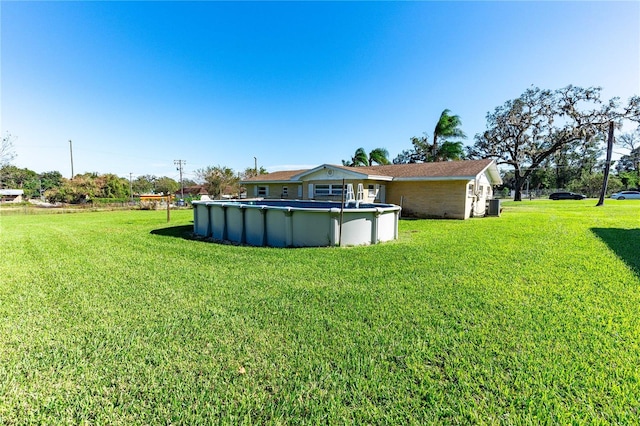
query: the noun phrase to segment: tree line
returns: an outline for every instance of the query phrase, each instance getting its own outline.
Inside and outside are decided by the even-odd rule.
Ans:
[[[237,173],[229,167],[217,165],[219,166],[210,166],[196,170],[196,175],[199,182],[201,182],[208,195],[215,199],[221,198],[224,196],[238,197],[246,190],[240,184],[241,181],[255,176],[268,173],[264,167],[256,168],[247,168],[242,172]]]
[[[264,167],[247,168],[242,172],[237,173],[227,166],[209,166],[195,171],[195,180],[183,178],[181,183],[168,176],[142,175],[132,179],[123,178],[111,173],[101,174],[94,172],[77,174],[70,179],[64,178],[60,172],[54,171],[39,173],[26,168],[19,168],[11,164],[16,156],[13,147],[13,136],[6,132],[0,143],[0,188],[9,189],[23,189],[25,199],[42,197],[53,203],[79,203],[97,199],[118,200],[123,201],[137,195],[148,194],[180,194],[183,189],[201,185],[211,197],[218,198],[225,196],[238,197],[244,190],[240,185],[240,181],[260,174],[268,173]]]
[[[53,203],[80,203],[95,199],[102,199],[125,200],[135,195],[154,193],[176,193],[180,187],[180,183],[167,176],[158,177],[151,175],[140,176],[130,180],[110,173],[102,174],[91,172],[76,175],[71,179],[64,178],[59,171],[50,171],[41,173],[25,168],[20,168],[6,163],[0,169],[0,188],[23,189],[25,198],[29,199],[42,197]],[[195,185],[195,181],[187,180],[182,183],[186,186]]]
[[[571,85],[557,90],[545,90],[535,87],[528,89],[518,99],[511,100],[487,114],[487,130],[475,136],[475,144],[468,149],[469,158],[493,158],[500,164],[507,165],[513,173],[514,199],[519,202],[524,184],[532,179],[536,174],[540,176],[545,170],[555,172],[557,188],[567,182],[562,180],[577,172],[573,179],[582,179],[596,168],[600,147],[605,140],[610,123],[619,130],[625,121],[640,123],[640,97],[634,96],[623,105],[617,97],[604,102],[601,98],[601,87],[582,88]]]
[[[522,200],[522,191],[525,184],[530,188],[542,189],[549,188],[578,190],[594,197],[604,179],[604,171],[608,165],[602,160],[608,127],[611,122],[618,133],[626,122],[638,126],[635,131],[619,135],[615,140],[617,145],[629,152],[621,156],[615,166],[616,175],[610,178],[609,191],[640,186],[640,97],[636,95],[623,104],[618,97],[606,101],[601,99],[601,87],[582,88],[570,85],[556,90],[545,90],[535,87],[530,88],[517,98],[506,102],[486,115],[487,127],[485,131],[475,135],[473,145],[464,147],[462,141],[467,136],[461,129],[461,118],[445,109],[436,123],[431,140],[426,132],[420,137],[410,137],[412,147],[403,151],[392,161],[396,164],[491,158],[504,167],[503,176],[505,187],[514,191],[514,200]],[[343,164],[352,166],[371,165],[371,154],[366,164],[366,151],[360,147],[350,161],[343,160]],[[389,164],[387,156],[375,160],[379,164]],[[385,148],[376,148],[376,152],[386,153]]]
[[[390,161],[387,148],[375,148],[368,152],[361,146],[348,160],[341,160],[344,166],[358,167],[376,164],[396,164],[492,158],[502,167],[505,187],[514,191],[514,200],[521,200],[524,185],[539,190],[547,188],[579,190],[593,196],[598,182],[602,183],[604,171],[609,165],[602,159],[609,126],[611,122],[619,134],[625,122],[635,124],[636,130],[615,136],[615,144],[626,151],[615,164],[615,174],[610,179],[610,190],[640,186],[640,96],[633,96],[625,104],[615,97],[607,101],[601,99],[601,87],[582,88],[570,85],[555,91],[531,87],[516,99],[510,100],[486,115],[486,130],[475,135],[473,144],[465,147],[462,141],[468,136],[461,130],[462,120],[448,109],[443,110],[432,132],[410,138],[411,147],[403,151]],[[43,194],[50,200],[76,203],[84,196],[103,198],[125,198],[137,193],[176,193],[181,184],[170,178],[147,175],[138,177],[132,182],[111,174],[86,173],[67,180],[57,172],[36,173],[26,169],[19,169],[9,163],[15,156],[11,148],[11,137],[7,133],[0,146],[0,184],[2,188],[23,188],[27,197]],[[237,173],[230,168],[218,165],[196,170],[196,181],[186,181],[188,185],[202,184],[209,195],[215,197],[239,195],[243,190],[239,181],[266,172],[264,168],[249,168]]]
[[[52,203],[82,203],[99,199],[124,202],[135,196],[146,194],[175,194],[180,195],[182,189],[201,185],[212,198],[220,198],[224,196],[237,197],[244,191],[240,184],[241,180],[260,174],[267,174],[266,170],[262,166],[258,169],[248,168],[240,173],[236,173],[230,168],[222,166],[211,166],[195,171],[196,179],[183,179],[182,183],[168,176],[142,175],[130,180],[110,173],[102,174],[91,172],[76,175],[71,179],[64,178],[60,172],[54,171],[39,173],[26,168],[19,168],[6,162],[0,166],[0,188],[23,189],[25,199],[43,198]],[[191,198],[188,194],[185,198]]]

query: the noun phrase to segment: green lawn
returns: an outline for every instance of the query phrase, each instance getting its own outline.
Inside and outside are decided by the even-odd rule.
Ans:
[[[164,211],[91,212],[68,214],[1,216],[0,230],[0,424],[171,424],[348,424],[581,424],[638,423],[640,416],[640,202],[607,200],[605,207],[594,207],[595,200],[505,202],[502,217],[463,221],[401,220],[399,241],[368,247],[284,249],[244,247],[189,240],[192,211],[174,211],[169,225]]]

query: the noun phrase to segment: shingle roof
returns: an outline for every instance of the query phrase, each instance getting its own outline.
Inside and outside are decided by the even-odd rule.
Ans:
[[[22,195],[24,194],[24,190],[20,189],[0,189],[0,195],[11,196],[17,196]]]
[[[493,160],[489,159],[484,159],[480,160],[450,161],[442,162],[401,164],[349,167],[338,165],[329,165],[334,168],[364,174],[370,176],[384,176],[392,178],[396,180],[426,179],[453,178],[457,177],[466,178],[475,176],[482,172],[492,164]],[[256,176],[252,178],[244,180],[243,182],[264,182],[289,181],[293,177],[315,169],[302,170],[282,171]]]
[[[292,170],[271,172],[267,174],[261,174],[244,180],[241,182],[252,182],[250,181],[262,182],[273,181],[271,182],[280,181],[289,181],[292,177],[296,175],[304,172],[309,169],[303,169],[301,170]]]
[[[474,176],[478,174],[491,164],[492,160],[487,159],[481,160],[453,161],[423,163],[401,164],[358,167],[340,167],[355,171],[372,175],[378,175],[389,176],[395,178],[416,178],[439,177],[461,177]]]
[[[205,195],[207,194],[207,190],[205,189],[203,185],[198,185],[194,186],[184,187],[183,190],[184,194],[193,195]],[[177,192],[181,192],[179,189]]]

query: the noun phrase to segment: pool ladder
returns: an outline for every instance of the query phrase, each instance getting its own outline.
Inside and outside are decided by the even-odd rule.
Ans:
[[[355,205],[356,208],[359,208],[360,203],[364,201],[364,191],[363,184],[359,183],[356,196],[354,196],[353,184],[347,184],[347,191],[345,201],[345,206],[349,206],[351,204]]]

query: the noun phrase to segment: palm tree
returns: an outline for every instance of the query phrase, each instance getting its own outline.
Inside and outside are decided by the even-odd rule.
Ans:
[[[432,155],[433,155],[435,161],[438,161],[438,138],[442,138],[442,139],[450,137],[457,138],[466,138],[466,134],[460,129],[461,123],[460,117],[457,115],[450,115],[450,109],[445,109],[442,113],[435,127],[433,135]]]
[[[441,145],[436,154],[433,161],[444,161],[459,160],[463,158],[464,154],[463,143],[459,141],[455,142],[445,140]]]
[[[388,158],[389,154],[387,150],[383,148],[375,148],[369,153],[368,160],[368,166],[372,166],[374,162],[380,165],[386,165],[391,163]]]
[[[353,157],[349,160],[342,160],[342,164],[345,166],[351,167],[364,166],[368,165],[368,156],[364,148],[360,147],[355,152]]]
[[[375,148],[367,155],[366,151],[361,147],[356,150],[353,157],[349,160],[342,160],[342,164],[349,167],[366,166],[370,166],[374,163],[381,164],[391,164],[388,158],[389,154],[387,150],[383,148]]]

